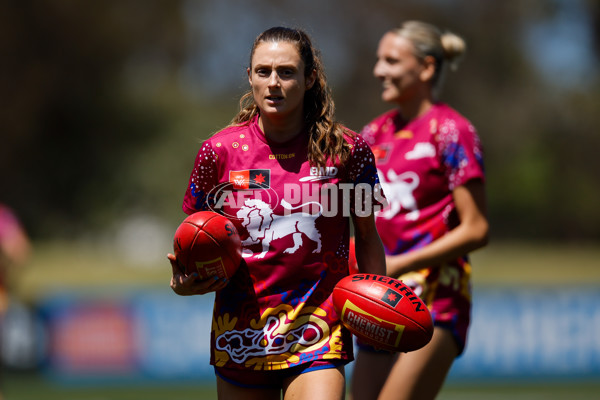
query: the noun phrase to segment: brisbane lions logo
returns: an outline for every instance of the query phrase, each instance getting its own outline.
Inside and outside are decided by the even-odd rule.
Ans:
[[[242,257],[250,257],[263,258],[269,250],[272,241],[292,235],[293,246],[285,249],[284,253],[295,253],[303,243],[303,235],[316,244],[316,248],[313,253],[321,252],[321,235],[315,224],[315,219],[322,215],[323,210],[321,205],[316,202],[310,202],[293,207],[286,200],[281,200],[280,204],[289,211],[311,205],[318,205],[319,211],[314,214],[302,212],[290,213],[286,215],[275,215],[269,204],[259,199],[248,199],[235,215],[242,221],[242,226],[249,232],[249,237],[241,242],[244,247],[260,244],[262,245],[262,251],[255,255],[251,250],[244,248]]]
[[[387,174],[387,180],[386,176],[379,172],[380,181],[382,189],[389,203],[389,207],[381,211],[378,216],[386,219],[390,219],[400,212],[403,208],[410,211],[406,215],[406,219],[412,221],[417,220],[419,216],[419,212],[413,192],[418,186],[420,181],[418,175],[411,171],[405,172],[399,175],[390,169]]]

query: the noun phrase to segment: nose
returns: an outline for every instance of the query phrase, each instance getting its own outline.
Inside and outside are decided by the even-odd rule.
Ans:
[[[271,87],[277,87],[280,85],[279,78],[279,77],[276,71],[272,71],[269,77],[268,82],[268,86]]]
[[[381,64],[380,60],[377,60],[373,69],[373,74],[375,78],[381,79],[383,76],[383,68]]]

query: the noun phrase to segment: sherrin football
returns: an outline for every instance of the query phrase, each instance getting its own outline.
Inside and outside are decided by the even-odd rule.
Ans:
[[[201,211],[190,215],[184,219],[175,232],[173,244],[175,254],[183,272],[189,275],[196,271],[200,279],[205,279],[211,276],[216,276],[220,278],[230,279],[238,268],[242,259],[242,247],[240,237],[233,223],[223,215],[210,211]]]
[[[356,336],[363,342],[380,349],[396,352],[407,352],[419,349],[426,345],[431,340],[433,333],[433,323],[431,315],[424,302],[406,285],[402,281],[389,277],[380,275],[359,273],[345,277],[339,281],[333,291],[333,304],[343,324]]]

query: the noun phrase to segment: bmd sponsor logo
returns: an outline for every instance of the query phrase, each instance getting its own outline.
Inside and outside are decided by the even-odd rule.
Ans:
[[[304,177],[299,179],[300,182],[312,182],[330,179],[337,176],[338,168],[336,167],[310,167],[310,176]]]

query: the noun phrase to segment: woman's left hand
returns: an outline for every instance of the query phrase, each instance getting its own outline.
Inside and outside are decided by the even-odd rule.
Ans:
[[[197,273],[193,273],[189,275],[182,272],[179,266],[176,256],[172,254],[168,254],[167,256],[171,264],[173,274],[171,278],[170,285],[171,289],[177,294],[181,296],[200,295],[220,290],[226,286],[228,282],[226,279],[221,279],[215,276],[208,277],[208,279],[200,280]]]

